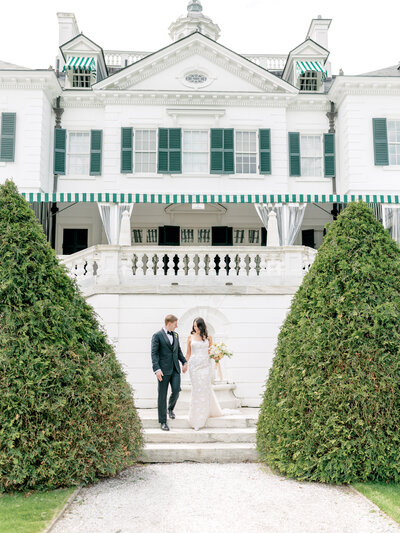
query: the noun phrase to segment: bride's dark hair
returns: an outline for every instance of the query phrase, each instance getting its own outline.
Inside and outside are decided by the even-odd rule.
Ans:
[[[195,322],[200,331],[200,335],[202,339],[202,340],[206,340],[208,337],[208,333],[206,325],[204,319],[200,317],[199,317],[195,319],[194,319],[191,333],[193,334],[195,333],[194,326]]]

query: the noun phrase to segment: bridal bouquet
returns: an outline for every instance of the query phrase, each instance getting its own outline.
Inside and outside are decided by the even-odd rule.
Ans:
[[[210,354],[210,358],[214,360],[217,364],[223,357],[229,357],[229,358],[233,356],[233,353],[229,350],[224,342],[218,343],[217,344],[216,342],[211,345],[209,353]]]

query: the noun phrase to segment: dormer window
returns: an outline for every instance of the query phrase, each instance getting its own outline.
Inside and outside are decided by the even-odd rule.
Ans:
[[[73,88],[90,88],[92,84],[96,82],[96,65],[94,57],[80,57],[74,56],[69,58],[63,70],[66,71],[68,77]]]
[[[92,77],[91,72],[85,69],[79,68],[75,69],[74,69],[72,77],[72,87],[74,87],[89,88],[91,85],[91,81]]]
[[[318,74],[315,72],[311,71],[307,71],[299,77],[299,87],[300,91],[316,91],[319,89],[318,84]]]
[[[296,64],[297,85],[300,91],[318,91],[321,89],[323,82],[327,76],[327,71],[320,62],[316,61],[298,61]]]

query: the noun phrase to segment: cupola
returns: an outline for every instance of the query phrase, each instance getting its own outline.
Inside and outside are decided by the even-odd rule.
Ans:
[[[184,37],[197,31],[210,38],[217,41],[220,36],[220,29],[218,25],[213,22],[210,18],[203,14],[203,8],[200,0],[190,0],[190,1],[187,7],[187,14],[179,17],[176,21],[171,24],[169,28],[169,35],[174,42]]]

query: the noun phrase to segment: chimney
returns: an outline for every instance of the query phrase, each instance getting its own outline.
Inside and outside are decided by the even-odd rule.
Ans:
[[[328,32],[332,19],[324,19],[320,14],[317,19],[312,19],[306,38],[307,39],[309,38],[316,42],[329,51],[328,44]]]
[[[67,42],[80,33],[74,13],[65,13],[59,12],[57,13],[59,28],[59,46]]]

